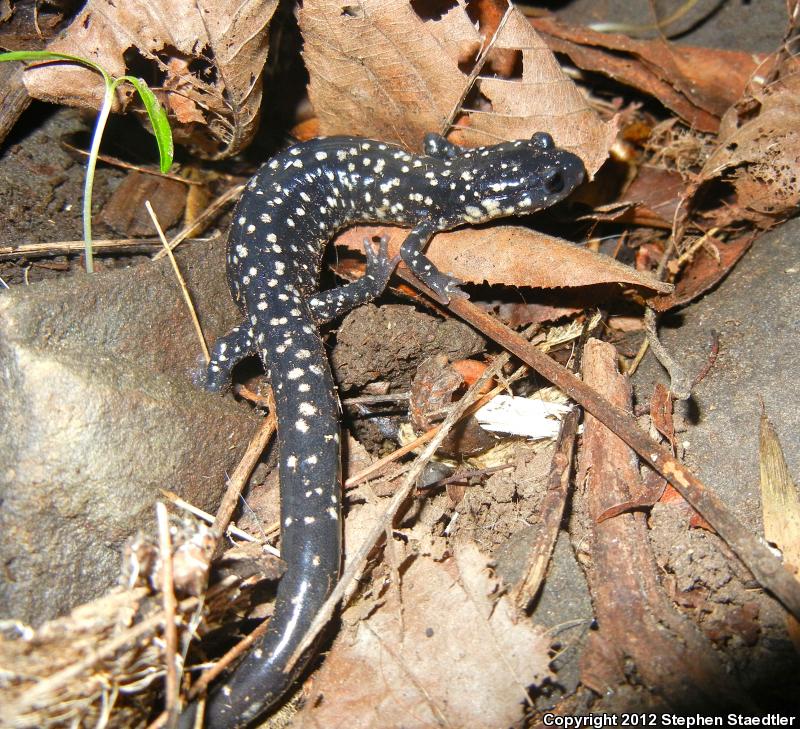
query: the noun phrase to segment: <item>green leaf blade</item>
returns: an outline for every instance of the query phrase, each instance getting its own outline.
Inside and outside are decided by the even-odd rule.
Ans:
[[[170,126],[166,112],[159,102],[154,93],[143,79],[126,76],[119,79],[119,81],[126,81],[132,84],[140,96],[151,123],[158,147],[160,158],[160,169],[162,173],[167,173],[171,167],[174,155],[174,144]]]

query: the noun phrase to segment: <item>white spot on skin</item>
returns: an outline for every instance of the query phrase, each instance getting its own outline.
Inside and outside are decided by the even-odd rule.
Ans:
[[[238,223],[241,227],[242,226],[246,223],[246,218],[243,216],[238,219]]]
[[[302,433],[306,433],[309,429],[309,425],[304,419],[300,418],[295,422],[295,426],[296,430]]]
[[[327,512],[332,519],[337,520],[339,518],[337,510],[333,507],[328,507]]]
[[[284,522],[284,526],[288,527],[289,526],[293,523],[293,521],[292,517],[286,517],[285,521]]]
[[[295,358],[300,359],[306,359],[310,357],[311,356],[311,352],[309,350],[305,349],[300,349],[294,354]]]
[[[287,458],[286,463],[287,467],[294,469],[297,465],[297,458],[295,455],[291,455]]]
[[[313,566],[319,566],[320,564],[320,559],[319,555],[314,555],[312,559],[312,562]]]
[[[304,517],[304,523],[307,524],[313,524],[315,521],[315,517],[311,516],[308,516]]]
[[[316,151],[315,157],[316,159],[321,161],[325,159],[327,159],[328,156],[326,152],[322,151],[318,151],[317,153]]]
[[[252,224],[251,224],[247,226],[246,231],[249,235],[255,232],[256,228],[256,226]]]
[[[264,223],[270,223],[272,222],[272,218],[269,214],[265,212],[260,215],[260,221]]]
[[[300,404],[298,409],[301,414],[307,416],[312,416],[317,414],[317,408],[312,405],[312,403],[304,402]]]
[[[287,378],[290,380],[294,380],[298,379],[304,375],[304,369],[297,367],[290,370],[287,374]]]

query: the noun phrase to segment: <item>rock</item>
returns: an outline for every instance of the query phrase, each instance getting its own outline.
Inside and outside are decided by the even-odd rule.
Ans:
[[[705,378],[695,387],[691,400],[676,405],[677,440],[686,446],[686,462],[706,483],[711,484],[742,521],[761,533],[761,513],[759,483],[759,425],[762,398],[766,413],[778,432],[790,471],[796,479],[800,476],[800,363],[797,356],[798,325],[796,313],[800,307],[800,268],[798,264],[797,237],[800,232],[800,219],[794,219],[760,237],[721,285],[699,301],[662,320],[659,332],[662,342],[692,377],[701,371],[709,359],[711,330],[719,334],[719,356]],[[668,382],[666,375],[649,352],[635,378],[637,401],[648,403],[655,379]]]
[[[38,624],[104,592],[118,578],[123,542],[139,529],[153,530],[155,501],[162,498],[159,489],[171,489],[198,506],[213,512],[224,488],[225,473],[235,465],[257,422],[256,416],[231,398],[207,394],[192,384],[192,374],[199,369],[199,348],[184,302],[167,260],[102,274],[81,275],[8,291],[0,295],[0,399],[4,403],[0,435],[0,555],[4,573],[0,585],[0,616]],[[222,245],[195,244],[179,258],[209,341],[234,324],[238,317],[225,286]]]

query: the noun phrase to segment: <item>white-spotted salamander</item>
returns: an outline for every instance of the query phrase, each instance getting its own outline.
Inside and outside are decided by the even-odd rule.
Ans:
[[[232,295],[246,316],[244,322],[216,342],[207,372],[206,388],[216,391],[227,386],[234,364],[250,354],[259,354],[270,379],[276,403],[280,459],[281,553],[288,568],[279,585],[274,612],[267,632],[222,686],[209,695],[205,710],[205,725],[217,729],[246,726],[284,694],[305,663],[301,660],[291,673],[283,669],[339,576],[341,556],[341,502],[338,400],[318,327],[382,293],[396,262],[388,257],[385,242],[376,251],[366,243],[367,272],[359,281],[325,292],[318,291],[322,252],[338,230],[356,223],[388,223],[411,228],[399,255],[416,276],[444,301],[459,294],[458,281],[438,271],[422,252],[433,233],[542,209],[564,199],[583,179],[584,167],[578,156],[556,147],[550,135],[538,132],[530,139],[471,149],[460,148],[434,133],[425,137],[423,157],[414,155],[395,145],[353,137],[322,138],[292,146],[264,165],[248,185],[234,213],[227,251],[227,273]],[[181,726],[191,726],[196,708],[193,704],[183,713]]]

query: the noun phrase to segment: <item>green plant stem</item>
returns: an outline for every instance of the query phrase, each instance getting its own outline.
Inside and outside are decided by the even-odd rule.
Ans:
[[[107,121],[112,107],[116,84],[106,82],[104,86],[104,98],[97,117],[88,159],[84,190],[83,219],[83,226],[85,249],[85,265],[87,273],[93,273],[92,223],[91,219],[92,211],[92,199],[94,176],[99,153],[100,145]]]

